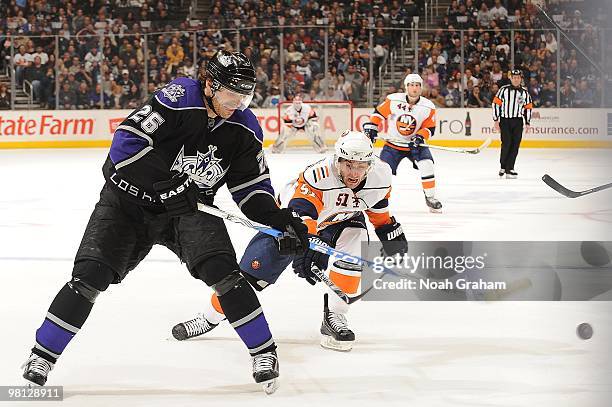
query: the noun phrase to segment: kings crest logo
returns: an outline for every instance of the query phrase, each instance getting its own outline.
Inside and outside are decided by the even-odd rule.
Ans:
[[[232,57],[229,55],[227,55],[223,54],[218,57],[219,62],[225,67],[228,67],[231,63],[232,65]]]
[[[216,146],[208,146],[208,153],[202,153],[198,151],[197,156],[184,156],[184,145],[172,164],[171,171],[175,170],[183,173],[187,173],[196,183],[199,187],[212,188],[215,184],[221,180],[227,171],[220,165],[221,159],[215,157]]]
[[[166,98],[173,102],[177,102],[177,100],[181,97],[185,95],[185,90],[183,86],[178,84],[172,84],[163,88],[162,87],[162,92]]]

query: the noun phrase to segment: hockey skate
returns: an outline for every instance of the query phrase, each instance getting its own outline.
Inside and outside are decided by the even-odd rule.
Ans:
[[[427,205],[432,213],[441,213],[442,211],[442,205],[437,199],[433,197],[429,197],[425,195],[425,200]]]
[[[27,380],[25,385],[29,387],[38,386],[44,386],[47,380],[48,374],[54,368],[54,363],[50,362],[43,358],[33,353],[32,353],[26,362],[20,367],[24,369],[23,378]]]
[[[210,322],[205,318],[203,314],[198,314],[195,318],[185,322],[180,323],[176,325],[172,328],[172,334],[174,338],[180,341],[196,337],[208,332],[218,326],[218,324],[214,324]]]
[[[350,351],[355,340],[355,334],[348,327],[346,316],[339,313],[331,312],[328,307],[328,295],[324,293],[324,316],[320,331],[322,335],[321,342],[321,346],[328,349],[339,351]]]
[[[516,171],[512,170],[508,170],[506,173],[506,178],[509,179],[516,179],[518,177],[518,173]]]
[[[253,368],[253,377],[256,383],[262,384],[263,389],[266,394],[271,394],[275,392],[279,385],[278,381],[279,373],[279,365],[276,351],[273,351],[253,356],[252,360]]]
[[[499,178],[500,177],[503,177],[505,174],[505,169],[500,169],[498,173]]]

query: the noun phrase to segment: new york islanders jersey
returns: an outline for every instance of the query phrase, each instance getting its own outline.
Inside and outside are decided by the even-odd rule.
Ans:
[[[330,156],[306,168],[291,187],[291,196],[288,206],[300,215],[309,229],[309,233],[316,233],[328,226],[354,218],[364,211],[375,228],[391,222],[389,211],[389,202],[392,174],[389,166],[377,157],[365,180],[354,190],[347,188],[340,179],[334,164],[334,157]]]
[[[293,106],[293,104],[286,109],[283,117],[283,121],[287,124],[294,128],[299,129],[303,129],[306,125],[308,121],[312,119],[317,117],[316,113],[312,107],[306,103],[302,103],[301,108],[299,111]]]
[[[388,133],[386,139],[387,143],[392,147],[400,149],[407,149],[411,136],[418,134],[427,139],[434,135],[436,125],[435,120],[436,109],[434,104],[429,100],[421,95],[416,104],[410,105],[408,101],[408,96],[404,93],[394,93],[387,96],[384,102],[378,105],[370,118],[370,121],[380,126],[383,120],[388,120]]]

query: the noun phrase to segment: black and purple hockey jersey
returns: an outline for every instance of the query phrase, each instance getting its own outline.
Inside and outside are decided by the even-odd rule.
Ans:
[[[105,177],[118,193],[141,205],[158,206],[159,202],[152,187],[155,182],[170,179],[174,172],[186,173],[195,180],[200,189],[200,200],[211,205],[218,189],[226,183],[234,200],[247,216],[253,219],[253,211],[247,208],[275,205],[273,188],[262,148],[263,132],[254,114],[248,109],[237,111],[228,119],[209,118],[204,104],[201,82],[187,78],[178,78],[154,93],[145,104],[131,113],[115,131],[109,155],[103,169]]]

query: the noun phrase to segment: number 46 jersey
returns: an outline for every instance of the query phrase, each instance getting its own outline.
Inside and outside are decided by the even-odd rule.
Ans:
[[[334,163],[334,157],[330,156],[306,168],[292,185],[288,192],[292,194],[288,206],[300,215],[308,227],[310,233],[315,234],[328,226],[355,218],[364,211],[375,228],[391,222],[389,211],[389,202],[392,176],[390,166],[376,158],[374,163],[366,178],[358,187],[353,190],[345,186],[340,179]]]

